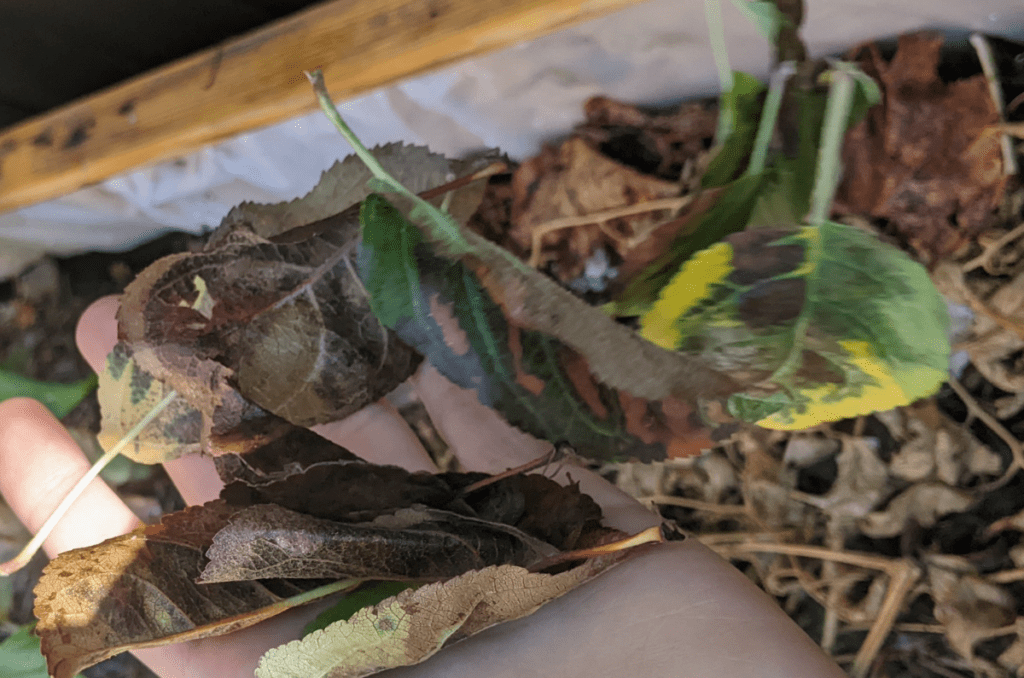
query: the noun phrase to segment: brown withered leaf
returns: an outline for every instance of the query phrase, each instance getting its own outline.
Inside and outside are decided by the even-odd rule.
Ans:
[[[882,84],[883,101],[848,133],[843,153],[845,177],[837,195],[837,207],[845,213],[864,214],[889,219],[916,250],[934,260],[951,253],[976,236],[989,225],[1005,189],[999,134],[993,127],[1000,119],[982,74],[946,84],[938,76],[939,53],[944,39],[939,34],[918,33],[900,36],[896,56],[887,64],[876,45],[859,46],[850,56]]]
[[[257,678],[290,678],[294,675],[357,678],[391,668],[419,663],[439,651],[444,645],[456,642],[496,624],[527,616],[543,605],[603,572],[622,558],[622,553],[589,560],[576,568],[554,575],[532,573],[522,568],[506,565],[467,573],[454,579],[403,592],[376,605],[359,611],[347,621],[337,622],[302,639],[271,650],[263,658],[256,672]]]
[[[621,217],[603,223],[582,225],[545,232],[548,223],[558,219],[588,215],[652,200],[677,196],[680,191],[680,184],[644,174],[603,155],[581,138],[572,137],[557,149],[546,147],[541,154],[524,162],[513,175],[512,227],[508,235],[520,250],[531,250],[532,261],[556,260],[555,274],[564,281],[577,277],[597,247],[607,245],[627,252],[631,242],[640,240],[655,226],[665,220],[667,209]],[[542,257],[535,250],[538,243],[542,251]]]
[[[63,553],[48,565],[35,591],[36,601],[34,612],[39,621],[36,628],[50,673],[55,678],[70,678],[80,670],[126,650],[161,645],[228,633],[251,625],[282,612],[294,605],[288,598],[314,588],[319,582],[295,583],[280,581],[248,582],[202,585],[195,582],[205,563],[203,552],[236,509],[218,501],[165,517],[159,525],[145,527],[94,546]]]
[[[317,518],[348,523],[368,522],[381,515],[407,508],[431,509],[510,526],[563,551],[589,547],[607,534],[600,525],[602,514],[600,507],[574,483],[563,486],[540,474],[518,474],[490,480],[486,474],[453,472],[438,475],[408,471],[399,467],[376,465],[344,457],[348,452],[313,433],[297,431],[241,458],[231,455],[217,458],[219,464],[229,460],[231,468],[243,469],[240,481],[224,476],[227,483],[220,497],[238,509],[261,504],[272,504]],[[310,463],[287,462],[287,469],[276,472],[265,469],[256,474],[248,464],[251,457],[258,459],[268,451],[315,449],[324,460]],[[328,460],[332,447],[337,449],[335,460]]]
[[[233,208],[224,219],[213,239],[217,240],[237,230],[247,230],[269,239],[296,228],[332,217],[344,209],[365,199],[371,193],[366,183],[374,176],[355,155],[350,155],[323,172],[316,186],[306,195],[291,201],[273,204],[243,203]],[[373,155],[390,174],[415,194],[447,182],[471,169],[466,163],[450,160],[423,147],[406,145],[401,143],[390,143],[370,149]]]
[[[370,193],[365,186],[369,173],[353,156],[324,173],[318,186],[302,199],[276,205],[243,204],[231,212],[202,252],[173,255],[151,265],[127,288],[119,314],[119,336],[130,349],[138,369],[176,391],[201,414],[200,436],[205,450],[216,453],[243,452],[282,433],[282,419],[301,426],[338,420],[384,395],[412,373],[419,359],[373,317],[353,263],[359,236],[358,208],[344,210]],[[431,189],[453,178],[455,172],[477,167],[490,157],[467,163],[452,162],[423,148],[391,144],[373,151],[414,190]],[[461,186],[449,196],[451,213],[462,222],[468,219],[482,197],[483,185]],[[120,414],[115,392],[110,398],[112,417]]]
[[[214,431],[221,431],[238,421],[243,421],[247,400],[299,426],[337,420],[381,397],[410,375],[419,359],[378,324],[371,312],[349,259],[358,230],[343,214],[307,237],[294,242],[274,243],[252,235],[232,237],[207,252],[170,256],[148,267],[126,290],[119,313],[121,338],[132,346],[138,365],[179,392],[209,418]]]
[[[663,110],[644,110],[635,106],[597,95],[584,103],[585,122],[577,127],[574,134],[588,141],[604,155],[644,173],[670,181],[678,181],[685,166],[711,146],[719,117],[714,103],[708,102],[685,103],[677,107]]]
[[[347,524],[313,517],[268,504],[250,507],[231,517],[227,525],[218,532],[206,554],[209,560],[200,578],[201,582],[222,582],[272,578],[301,579],[309,578],[438,581],[493,565],[508,564],[529,567],[555,555],[558,549],[510,526],[433,509],[408,508],[381,515],[369,523]]]

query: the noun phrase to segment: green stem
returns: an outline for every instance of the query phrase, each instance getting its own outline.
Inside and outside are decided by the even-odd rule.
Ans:
[[[722,17],[720,0],[704,0],[705,14],[709,32],[709,39],[720,82],[721,92],[732,92],[734,85],[733,71],[730,66]],[[715,140],[716,145],[721,145],[732,133],[735,123],[732,108],[727,106],[721,106]]]
[[[855,95],[855,79],[848,70],[851,66],[839,62],[829,73],[831,84],[825,112],[814,185],[811,197],[811,205],[808,221],[810,225],[820,225],[828,219],[833,199],[840,177],[842,166],[840,154]]]
[[[172,390],[158,403],[116,444],[102,455],[68,493],[35,535],[16,557],[0,565],[0,576],[9,576],[26,565],[39,550],[44,542],[50,535],[57,524],[88,486],[98,475],[124,448],[138,437],[144,428],[156,418],[178,395]]]
[[[321,108],[332,123],[353,148],[356,154],[372,173],[376,179],[386,185],[389,190],[407,198],[413,202],[413,215],[419,212],[425,217],[435,236],[444,242],[451,251],[458,253],[469,251],[469,247],[457,224],[451,216],[409,190],[390,174],[361,142],[344,121],[327,91],[321,70],[317,69],[306,74],[313,87]]]
[[[782,103],[786,84],[788,80],[796,71],[795,62],[788,61],[781,63],[771,76],[762,115],[755,138],[746,175],[755,175],[764,171],[766,165],[767,153],[774,131]]]

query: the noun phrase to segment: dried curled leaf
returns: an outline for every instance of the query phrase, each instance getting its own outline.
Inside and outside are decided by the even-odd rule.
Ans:
[[[769,428],[796,429],[902,405],[933,393],[945,379],[949,352],[946,307],[924,269],[899,250],[854,227],[828,222],[818,227],[804,227],[798,231],[760,230],[735,234],[689,261],[662,293],[660,299],[642,319],[642,335],[660,345],[697,355],[724,373],[759,375],[761,391],[731,396],[728,404],[733,415]]]
[[[214,636],[238,630],[285,611],[297,603],[288,598],[315,588],[317,582],[293,583],[280,580],[202,585],[195,583],[204,565],[203,552],[236,509],[218,501],[166,517],[160,525],[146,527],[91,547],[64,552],[48,565],[35,591],[36,601],[34,612],[39,621],[36,629],[53,678],[69,678],[80,670],[127,650],[161,645]]]
[[[511,564],[528,567],[555,555],[558,549],[507,525],[432,509],[408,508],[381,515],[369,523],[346,524],[314,517],[273,505],[261,505],[248,508],[231,517],[227,525],[218,532],[206,554],[210,561],[204,569],[199,581],[206,583],[276,578],[297,579],[317,578],[434,581],[452,578],[464,572],[499,564]]]
[[[446,644],[465,638],[496,624],[523,617],[604,571],[618,560],[614,556],[590,560],[569,571],[554,575],[531,573],[522,568],[506,565],[467,573],[452,580],[407,591],[358,612],[347,621],[337,622],[302,639],[269,651],[262,659],[256,673],[258,678],[291,678],[298,675],[308,678],[359,678],[386,669],[418,663],[433,655]]]

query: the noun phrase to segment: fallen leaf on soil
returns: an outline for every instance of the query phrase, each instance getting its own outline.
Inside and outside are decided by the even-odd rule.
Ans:
[[[538,266],[546,260],[556,260],[555,274],[564,282],[581,274],[586,262],[598,247],[608,246],[620,252],[628,251],[630,242],[639,242],[655,227],[666,220],[669,212],[664,209],[548,231],[548,224],[556,220],[600,213],[612,209],[680,195],[680,184],[644,174],[604,156],[581,138],[573,137],[556,149],[546,146],[541,154],[523,162],[513,175],[512,227],[509,234],[519,251],[531,251],[531,262]]]
[[[203,552],[236,509],[218,501],[165,517],[162,524],[146,527],[91,547],[64,552],[48,565],[35,591],[36,601],[34,612],[39,621],[36,628],[52,677],[69,678],[80,670],[126,650],[154,646],[219,635],[241,629],[282,612],[298,603],[288,599],[314,588],[318,583],[271,581],[200,585],[195,582],[204,564]]]
[[[941,516],[951,513],[966,511],[976,500],[970,493],[936,482],[918,482],[899,494],[891,500],[883,511],[870,513],[863,518],[860,524],[861,531],[869,537],[878,538],[892,537],[902,533],[911,525],[924,528],[931,527]]]
[[[298,675],[308,678],[358,678],[389,668],[419,663],[449,644],[474,634],[496,624],[529,615],[545,603],[564,594],[607,569],[615,560],[603,558],[591,560],[569,571],[554,575],[531,573],[522,568],[506,565],[467,573],[454,579],[408,591],[358,612],[347,621],[335,623],[302,639],[269,651],[263,658],[256,673],[258,678],[289,678]]]
[[[951,570],[935,565],[929,565],[928,576],[932,596],[935,602],[934,616],[942,624],[947,639],[953,649],[977,668],[988,662],[975,656],[975,644],[980,640],[993,637],[992,631],[1012,624],[1015,618],[1016,603],[1013,596],[1004,587],[993,584],[970,572]]]
[[[916,250],[933,261],[951,253],[983,231],[990,224],[1005,188],[999,133],[993,127],[1000,119],[982,74],[946,84],[938,76],[939,53],[943,42],[941,34],[921,33],[900,36],[895,57],[887,64],[874,44],[855,48],[851,58],[883,85],[884,101],[848,134],[843,153],[846,178],[837,195],[837,205],[842,213],[868,215],[889,219]]]

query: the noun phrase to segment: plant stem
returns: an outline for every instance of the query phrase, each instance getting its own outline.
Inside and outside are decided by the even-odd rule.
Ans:
[[[829,73],[831,83],[824,118],[814,186],[811,197],[811,207],[807,223],[815,226],[820,225],[828,219],[832,202],[840,177],[842,166],[840,153],[855,94],[855,80],[849,69],[853,66],[839,62]]]
[[[789,78],[796,73],[796,67],[794,62],[788,61],[780,64],[771,77],[761,118],[755,138],[746,175],[755,175],[764,171],[766,163],[768,147],[771,141],[781,107],[786,84]]]
[[[317,69],[306,74],[313,87],[321,108],[332,123],[353,148],[356,154],[372,173],[376,179],[385,185],[389,191],[396,193],[412,201],[414,206],[412,212],[413,217],[418,213],[424,216],[435,236],[444,242],[449,249],[458,252],[466,252],[470,248],[457,224],[451,216],[410,191],[387,171],[362,143],[342,118],[327,90],[321,70]]]
[[[734,87],[733,73],[729,61],[724,28],[721,12],[721,0],[704,0],[705,14],[709,32],[709,39],[720,82],[720,88],[723,93],[732,91]],[[732,107],[721,105],[715,139],[715,145],[721,145],[732,133],[735,123]]]
[[[0,576],[9,576],[29,563],[32,558],[52,532],[56,525],[91,482],[125,447],[136,439],[145,427],[155,419],[173,401],[177,394],[173,389],[156,405],[116,444],[99,458],[86,473],[68,493],[31,540],[26,545],[16,557],[0,565]]]

